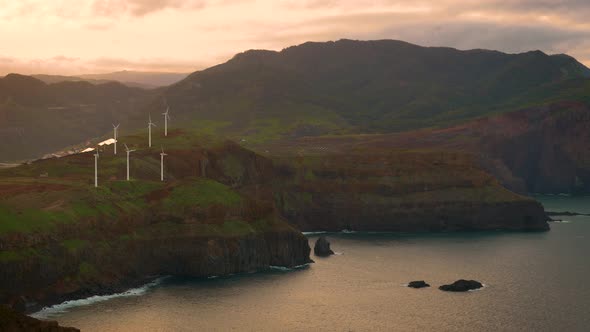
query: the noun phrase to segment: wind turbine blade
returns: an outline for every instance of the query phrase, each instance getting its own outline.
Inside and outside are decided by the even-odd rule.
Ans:
[[[129,151],[129,149],[127,145],[125,143],[124,145],[127,151]]]

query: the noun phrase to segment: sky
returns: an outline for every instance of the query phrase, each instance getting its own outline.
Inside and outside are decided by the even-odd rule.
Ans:
[[[191,72],[224,62],[237,53],[250,49],[265,49],[278,50],[308,41],[325,41],[342,39],[398,39],[425,46],[447,46],[463,49],[483,48],[515,53],[539,49],[549,54],[567,53],[590,67],[590,0],[584,0],[346,0],[61,0],[0,0],[0,75],[15,72],[26,74],[54,74],[73,75],[89,73],[101,73],[124,70]]]

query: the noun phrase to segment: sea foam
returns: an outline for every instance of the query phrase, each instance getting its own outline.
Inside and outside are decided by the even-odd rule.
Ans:
[[[291,268],[282,266],[270,266],[268,267],[272,270],[285,272],[290,271],[296,270],[308,267],[309,265],[309,263],[305,263],[307,264],[298,265]]]
[[[64,313],[73,308],[90,305],[101,302],[110,300],[115,298],[136,296],[140,296],[146,293],[150,289],[162,283],[166,279],[170,276],[165,276],[156,279],[153,281],[147,284],[137,288],[130,289],[124,292],[107,295],[98,295],[87,298],[75,300],[66,301],[62,303],[44,308],[39,311],[32,314],[30,316],[35,318],[42,319],[48,318]]]
[[[309,232],[302,232],[303,235],[308,235],[325,234],[329,232],[324,231],[311,231]]]

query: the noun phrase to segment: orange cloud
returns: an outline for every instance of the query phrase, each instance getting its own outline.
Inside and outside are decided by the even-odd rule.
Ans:
[[[56,0],[0,0],[0,57],[0,74],[7,71],[77,73],[140,68],[144,69],[181,71],[197,69],[219,63],[244,50],[265,48],[276,50],[311,40],[320,41],[344,38],[359,39],[399,39],[427,46],[448,46],[460,48],[486,48],[509,52],[518,52],[537,49],[550,53],[567,53],[587,63],[590,58],[590,6],[586,0],[311,0]]]

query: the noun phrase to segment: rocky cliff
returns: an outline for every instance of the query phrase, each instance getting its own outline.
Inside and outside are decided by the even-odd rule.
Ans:
[[[327,154],[294,158],[294,167],[285,166],[284,171],[292,179],[277,185],[277,204],[285,217],[293,224],[305,231],[337,231],[344,230],[367,231],[456,231],[479,230],[548,230],[547,217],[541,205],[533,199],[518,195],[502,187],[495,178],[478,166],[476,160],[471,154],[443,151],[424,151],[374,150],[350,151],[345,154]]]
[[[271,266],[292,267],[308,263],[310,249],[306,239],[303,235],[288,227],[269,228],[265,231],[236,235],[202,236],[197,224],[183,223],[178,225],[156,224],[148,226],[148,230],[136,238],[126,238],[124,234],[117,239],[95,242],[87,241],[77,249],[64,248],[63,241],[46,243],[33,249],[19,249],[2,252],[14,253],[12,258],[5,257],[0,262],[1,301],[21,310],[36,309],[40,306],[60,302],[64,300],[118,292],[140,285],[157,276],[170,275],[197,277],[219,276],[264,270]]]
[[[280,153],[295,155],[299,152],[319,154],[346,154],[349,150],[365,151],[369,152],[378,149],[402,149],[450,151],[473,155],[478,166],[494,176],[507,188],[518,193],[577,194],[590,194],[590,103],[586,102],[555,102],[482,118],[454,126],[442,128],[433,128],[393,134],[327,136],[323,137],[310,137],[264,145],[258,151],[269,151],[269,155]]]

